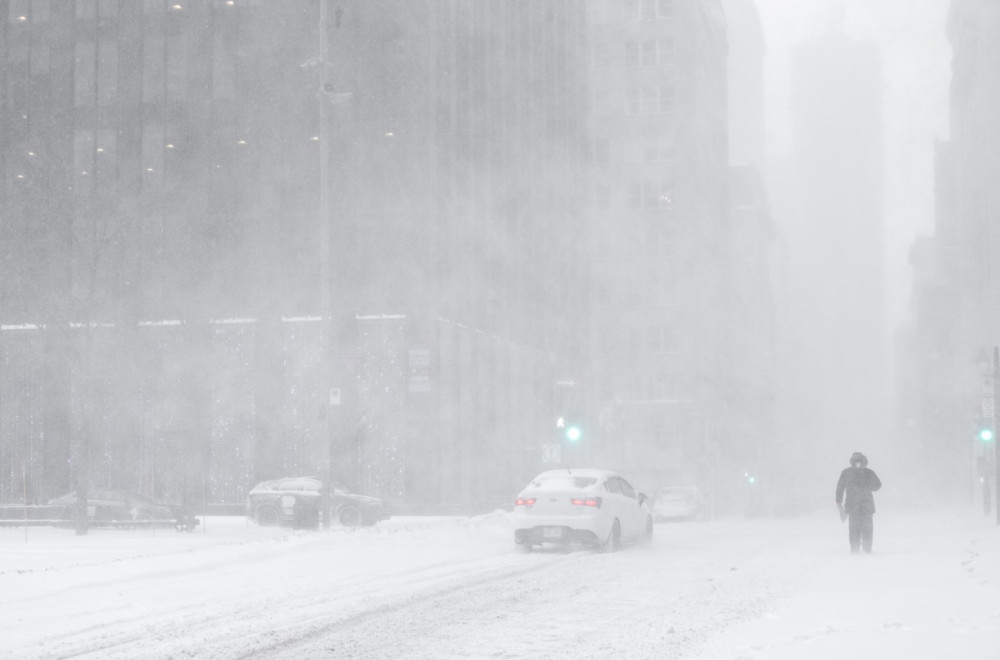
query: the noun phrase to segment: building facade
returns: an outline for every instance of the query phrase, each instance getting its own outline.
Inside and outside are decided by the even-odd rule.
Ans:
[[[643,485],[696,484],[719,501],[733,499],[740,480],[732,408],[737,327],[732,322],[734,234],[729,192],[726,19],[721,2],[673,2],[669,0],[635,0],[631,2],[593,2],[588,5],[592,50],[593,159],[595,164],[593,192],[594,260],[594,423],[603,435],[606,462],[637,476]]]
[[[254,0],[167,2],[4,0],[0,33],[0,246],[4,251],[0,315],[6,370],[0,463],[4,497],[15,497],[26,473],[36,501],[83,483],[124,486],[197,502],[240,502],[254,480],[296,473],[322,473],[402,505],[484,507],[528,477],[540,462],[532,425],[551,416],[554,377],[583,359],[587,298],[586,215],[580,212],[585,146],[582,3],[400,2],[296,3],[294,7]]]
[[[906,402],[900,419],[910,445],[914,473],[919,475],[919,485],[954,501],[973,501],[979,506],[995,506],[995,441],[983,443],[979,435],[980,428],[996,428],[995,418],[988,413],[994,396],[993,351],[1000,343],[1000,274],[995,257],[1000,235],[1000,198],[993,183],[1000,174],[1000,120],[1000,81],[996,64],[1000,59],[1000,9],[993,3],[976,0],[953,0],[946,31],[953,50],[950,98],[950,140],[937,144],[935,156],[935,219],[933,235],[921,238],[911,250],[915,279],[901,379]]]
[[[789,308],[798,311],[788,320],[789,335],[796,343],[788,348],[782,406],[793,420],[796,442],[787,446],[786,459],[799,466],[796,498],[816,505],[823,500],[810,483],[825,474],[825,466],[842,464],[860,446],[874,456],[891,450],[890,366],[885,293],[881,75],[880,53],[876,45],[848,36],[841,27],[833,27],[827,34],[794,48],[791,63],[792,154],[785,189],[773,191],[788,248],[787,296]]]

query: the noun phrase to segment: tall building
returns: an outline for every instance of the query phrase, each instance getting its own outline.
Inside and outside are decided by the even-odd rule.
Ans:
[[[7,378],[0,393],[0,497],[15,497],[25,468],[36,498],[44,499],[83,481],[211,502],[240,502],[254,480],[286,474],[325,473],[397,503],[463,507],[489,506],[536,469],[538,428],[551,417],[554,375],[575,370],[586,348],[588,228],[582,211],[585,77],[582,3],[551,0],[527,3],[409,0],[279,3],[258,0],[114,1],[2,0],[0,32],[0,352]]]
[[[935,219],[933,235],[920,239],[910,251],[915,277],[904,362],[910,367],[901,374],[906,407],[903,414],[912,466],[920,490],[931,489],[944,497],[983,504],[983,496],[995,503],[995,441],[984,443],[979,436],[980,428],[997,426],[989,411],[997,384],[993,382],[993,350],[1000,345],[1000,268],[995,257],[1000,246],[1000,200],[994,184],[1000,174],[1000,77],[995,66],[1000,56],[1000,6],[984,0],[952,0],[946,31],[953,51],[950,97],[950,140],[937,144],[935,163]]]
[[[752,514],[783,513],[779,494],[783,464],[782,436],[778,411],[780,337],[774,288],[775,240],[777,236],[765,183],[765,113],[763,72],[766,45],[755,0],[724,0],[728,42],[728,104],[730,179],[730,208],[733,237],[730,293],[732,326],[732,393],[729,399],[732,419],[735,477],[743,476],[738,499],[743,500],[745,511]]]
[[[669,0],[633,0],[629,2],[594,1],[588,4],[592,52],[593,129],[594,314],[595,409],[604,440],[605,461],[635,475],[643,484],[696,483],[720,499],[727,483],[735,485],[736,453],[730,408],[734,344],[730,311],[733,244],[732,219],[729,206],[726,22],[721,2],[673,2]]]
[[[800,411],[799,442],[789,448],[799,466],[817,465],[815,476],[802,469],[802,498],[814,491],[807,482],[822,475],[823,466],[843,464],[851,452],[863,447],[873,456],[889,449],[889,367],[885,304],[882,131],[880,54],[876,45],[860,41],[835,28],[818,39],[797,45],[791,57],[792,170],[783,190],[774,191],[788,245],[788,306],[797,311],[788,320],[790,370],[786,406],[789,411]]]

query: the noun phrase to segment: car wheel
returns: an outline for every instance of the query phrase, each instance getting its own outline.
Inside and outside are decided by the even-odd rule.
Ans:
[[[280,514],[277,509],[270,507],[263,507],[256,512],[256,522],[263,527],[275,527],[279,525],[280,519]]]
[[[337,517],[338,521],[342,526],[349,527],[359,527],[362,523],[362,515],[360,511],[356,506],[350,505],[343,505],[337,512]]]

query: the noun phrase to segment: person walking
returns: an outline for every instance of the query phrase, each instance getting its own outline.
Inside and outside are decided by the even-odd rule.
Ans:
[[[843,519],[845,513],[849,520],[848,524],[850,548],[852,553],[858,553],[861,548],[867,553],[871,553],[873,537],[873,515],[875,511],[874,499],[872,493],[880,489],[882,484],[875,472],[867,467],[868,458],[860,452],[854,452],[850,459],[850,466],[842,471],[836,486],[835,499]]]

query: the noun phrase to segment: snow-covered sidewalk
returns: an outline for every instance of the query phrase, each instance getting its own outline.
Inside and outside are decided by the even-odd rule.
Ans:
[[[832,556],[819,573],[800,590],[759,619],[734,627],[712,642],[708,651],[699,655],[706,660],[821,660],[905,658],[911,660],[958,658],[965,660],[997,660],[1000,656],[1000,530],[995,521],[969,512],[955,513],[941,511],[910,515],[877,514],[874,554],[849,555],[845,528],[838,556]]]

